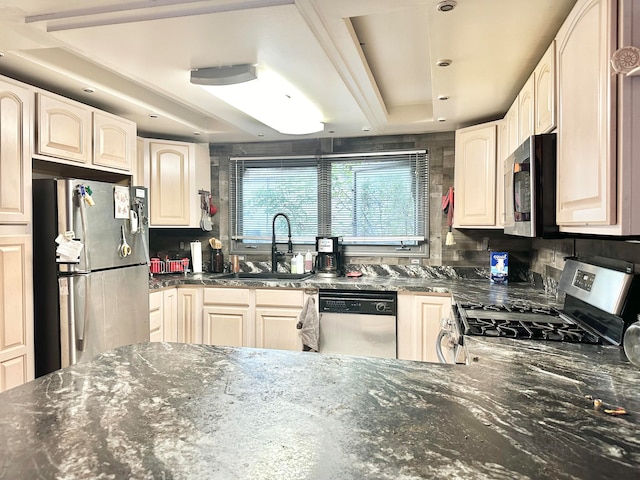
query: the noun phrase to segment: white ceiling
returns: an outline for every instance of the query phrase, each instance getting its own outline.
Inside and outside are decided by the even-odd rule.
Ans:
[[[261,141],[300,138],[280,134],[239,112],[189,82],[190,71],[195,68],[249,63],[272,68],[306,93],[324,114],[325,131],[312,137],[349,136],[373,135],[446,131],[503,116],[576,0],[457,0],[457,9],[444,13],[436,10],[437,0],[0,0],[0,72],[137,121],[141,135],[210,142]],[[437,59],[452,59],[450,67],[436,67]],[[438,100],[439,94],[449,96],[447,101]],[[83,92],[88,86],[96,91],[90,94]]]

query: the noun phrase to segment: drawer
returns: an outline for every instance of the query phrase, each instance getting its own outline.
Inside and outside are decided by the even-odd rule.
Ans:
[[[250,303],[250,296],[251,290],[249,289],[233,288],[204,288],[204,304],[227,305],[237,305],[248,306]]]
[[[290,290],[281,288],[283,289],[256,289],[256,306],[301,307],[304,305],[304,290]]]

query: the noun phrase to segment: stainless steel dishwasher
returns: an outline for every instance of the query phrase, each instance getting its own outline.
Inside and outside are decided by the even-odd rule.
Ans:
[[[377,291],[333,290],[320,290],[318,299],[319,307],[319,353],[331,353],[384,358],[397,358],[397,323],[396,319],[397,305],[397,292]]]

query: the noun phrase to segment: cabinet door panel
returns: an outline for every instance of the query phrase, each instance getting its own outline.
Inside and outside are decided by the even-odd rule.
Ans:
[[[556,93],[555,70],[555,42],[553,42],[539,63],[535,71],[535,91],[534,95],[535,109],[535,134],[541,134],[550,132],[556,125]]]
[[[75,161],[81,163],[89,163],[91,155],[91,114],[88,107],[41,93],[38,93],[38,119],[37,152],[46,155]]]
[[[262,348],[302,351],[301,331],[296,328],[301,309],[281,308],[256,308],[256,347]]]
[[[149,297],[149,304],[150,342],[162,342],[164,339],[163,324],[164,320],[163,313],[163,291],[152,292]]]
[[[557,200],[556,216],[558,225],[586,225],[591,224],[610,225],[616,223],[616,188],[615,117],[611,100],[615,97],[615,82],[609,72],[609,64],[615,32],[611,27],[612,8],[607,0],[586,0],[578,3],[556,37],[559,103],[558,118]]]
[[[27,363],[25,355],[21,355],[16,357],[0,362],[0,392],[23,384],[28,381],[27,370]]]
[[[203,343],[212,345],[231,346],[238,347],[247,346],[245,340],[245,333],[249,319],[248,309],[239,307],[214,307],[208,306],[203,308]]]
[[[33,321],[31,269],[31,238],[27,236],[0,236],[0,363],[3,369],[3,378],[0,382],[0,386],[15,386],[17,381],[21,383],[34,377],[33,348]],[[23,372],[18,375],[18,371]]]
[[[527,138],[533,134],[535,129],[534,124],[534,89],[535,87],[534,78],[532,74],[523,87],[518,97],[518,122],[519,126],[518,135],[518,140],[520,144]]]
[[[174,288],[163,291],[163,340],[166,342],[174,342],[178,341],[178,332],[177,317],[178,313],[177,292],[176,288]]]
[[[133,122],[111,115],[101,112],[93,112],[93,131],[94,141],[93,164],[106,167],[115,168],[130,173],[135,156],[136,148],[136,126]]]
[[[0,223],[25,223],[29,221],[31,197],[30,191],[31,177],[31,162],[29,145],[31,92],[24,88],[0,81],[0,197]]]
[[[455,209],[454,221],[456,226],[464,227],[483,226],[496,227],[496,123],[487,126],[469,129],[458,130],[456,134],[455,153]]]
[[[185,145],[175,145],[156,142],[150,143],[151,166],[150,211],[152,225],[189,225],[190,203],[189,191],[190,181],[189,156],[189,147]]]

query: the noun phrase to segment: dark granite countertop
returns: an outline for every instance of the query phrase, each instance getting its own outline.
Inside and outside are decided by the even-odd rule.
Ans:
[[[495,284],[486,279],[475,279],[448,277],[438,278],[394,276],[363,276],[359,278],[322,278],[314,276],[304,281],[249,279],[222,278],[219,274],[202,273],[186,275],[182,274],[162,275],[150,278],[150,291],[175,286],[191,286],[195,285],[252,288],[302,288],[311,290],[326,289],[380,290],[404,292],[452,294],[457,301],[487,304],[513,304],[524,303],[537,306],[562,306],[556,294],[548,294],[544,290],[526,282],[513,282],[506,284]]]
[[[473,338],[467,343],[472,359],[470,365],[449,365],[296,352],[197,345],[150,343],[120,348],[0,394],[0,478],[305,479],[530,478],[534,479],[637,478],[640,470],[640,371],[624,360],[618,348],[559,344],[518,340]],[[594,408],[592,398],[601,398],[606,406],[622,406],[631,414],[614,417]]]

